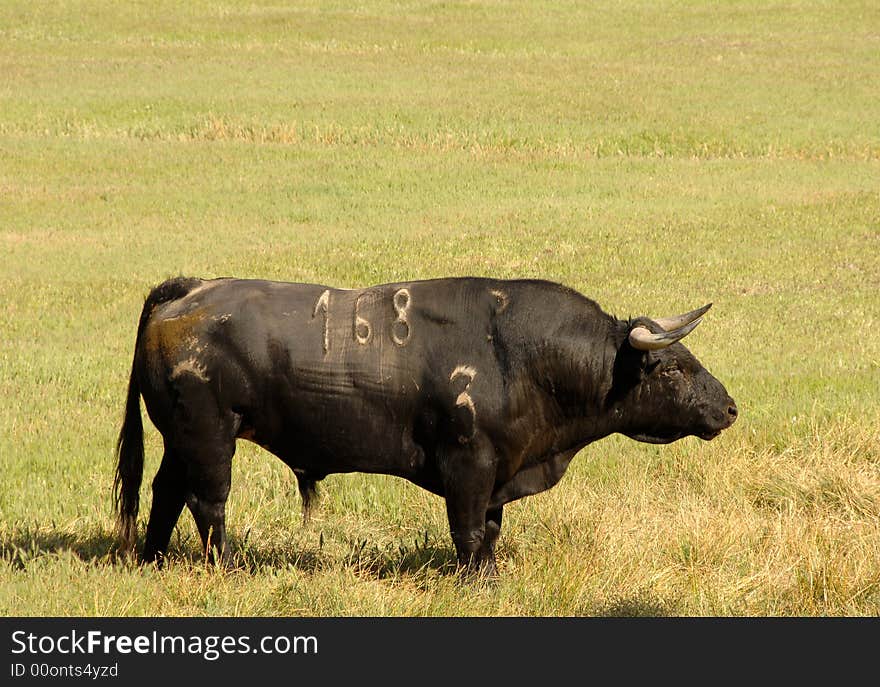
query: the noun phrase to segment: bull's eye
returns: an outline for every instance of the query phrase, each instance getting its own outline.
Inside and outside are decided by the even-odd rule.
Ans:
[[[661,375],[665,376],[674,377],[681,377],[683,373],[680,367],[677,362],[672,362],[665,366],[661,371]]]

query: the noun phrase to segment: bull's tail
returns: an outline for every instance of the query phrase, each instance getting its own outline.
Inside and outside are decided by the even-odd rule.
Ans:
[[[114,504],[117,515],[118,533],[123,550],[134,551],[136,539],[136,523],[139,506],[139,491],[141,485],[144,461],[143,428],[140,406],[140,389],[133,363],[129,384],[124,419],[117,442],[117,465],[114,480]]]
[[[137,372],[137,349],[146,325],[153,310],[157,305],[182,297],[201,282],[197,279],[177,278],[165,282],[152,290],[145,302],[140,318],[136,337],[135,350],[130,376],[123,423],[118,438],[116,450],[117,463],[113,486],[114,490],[114,507],[117,514],[118,534],[124,551],[134,551],[137,535],[137,517],[139,509],[139,494],[142,481],[144,462],[143,427],[140,406],[140,388]]]

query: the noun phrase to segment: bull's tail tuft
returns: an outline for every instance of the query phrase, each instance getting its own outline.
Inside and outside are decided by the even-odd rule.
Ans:
[[[159,304],[181,298],[201,282],[197,279],[180,277],[166,281],[152,290],[146,300],[139,321],[123,422],[119,435],[116,448],[117,463],[113,486],[114,494],[114,507],[117,514],[118,533],[123,551],[134,552],[137,536],[137,517],[139,509],[139,496],[144,464],[143,427],[140,406],[140,388],[137,372],[137,347],[153,309]]]

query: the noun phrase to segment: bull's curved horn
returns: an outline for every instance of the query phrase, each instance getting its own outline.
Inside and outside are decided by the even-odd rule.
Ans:
[[[659,326],[668,332],[678,329],[687,325],[700,318],[712,307],[712,302],[700,308],[684,314],[671,317],[661,318],[654,320]]]
[[[666,347],[680,340],[686,336],[700,324],[702,318],[699,318],[686,325],[672,331],[667,331],[657,334],[653,333],[645,327],[639,326],[632,329],[629,334],[629,343],[636,349],[646,351],[658,350]]]

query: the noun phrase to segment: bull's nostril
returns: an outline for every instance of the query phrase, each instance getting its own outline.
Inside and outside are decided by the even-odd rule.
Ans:
[[[728,409],[728,413],[732,418],[736,418],[738,415],[738,410],[735,404],[731,404]]]

